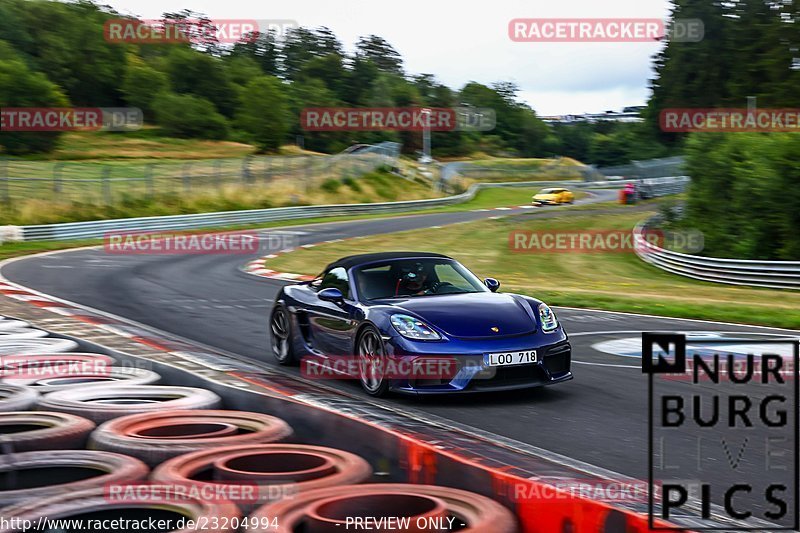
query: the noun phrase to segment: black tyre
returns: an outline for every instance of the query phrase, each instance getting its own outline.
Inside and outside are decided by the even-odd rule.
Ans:
[[[270,345],[273,355],[280,365],[293,365],[297,363],[292,346],[292,338],[291,318],[289,313],[283,305],[276,304],[271,315],[269,329]]]
[[[377,397],[384,397],[389,391],[389,380],[385,376],[385,359],[386,355],[384,345],[379,331],[372,326],[366,326],[359,335],[356,344],[356,354],[359,360],[359,368],[360,380],[362,387],[367,394]]]

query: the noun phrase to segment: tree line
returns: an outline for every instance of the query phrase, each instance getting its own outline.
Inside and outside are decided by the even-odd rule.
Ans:
[[[705,39],[695,43],[669,42],[654,59],[655,76],[651,83],[653,91],[647,110],[647,125],[663,145],[678,147],[687,154],[687,172],[692,178],[687,199],[685,224],[701,230],[705,233],[705,254],[713,256],[754,259],[800,260],[800,133],[752,132],[674,134],[660,131],[658,115],[665,108],[746,108],[748,96],[755,96],[758,108],[800,108],[800,1],[741,0],[722,2],[707,0],[678,0],[673,5],[672,18],[701,18],[705,27]]]

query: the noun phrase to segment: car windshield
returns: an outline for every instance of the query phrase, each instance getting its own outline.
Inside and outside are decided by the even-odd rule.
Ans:
[[[361,300],[373,300],[393,298],[420,297],[447,294],[457,294],[487,292],[488,290],[480,280],[468,270],[457,262],[449,259],[439,258],[418,258],[414,259],[401,259],[372,264],[356,269],[355,278]]]
[[[557,192],[557,189],[542,189],[539,194],[551,194]]]

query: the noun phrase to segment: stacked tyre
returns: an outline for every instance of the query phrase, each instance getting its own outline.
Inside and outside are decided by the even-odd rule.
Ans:
[[[227,410],[221,397],[209,390],[162,383],[161,376],[152,370],[122,366],[109,355],[74,351],[80,346],[71,339],[54,338],[22,321],[0,317],[0,480],[0,533],[23,533],[16,525],[51,519],[117,519],[146,520],[156,528],[135,528],[139,531],[215,532],[266,531],[319,533],[345,531],[348,517],[387,517],[413,524],[413,531],[516,532],[518,523],[510,511],[486,497],[455,489],[432,486],[374,483],[372,468],[365,459],[347,451],[290,441],[293,429],[280,418],[263,413]]]

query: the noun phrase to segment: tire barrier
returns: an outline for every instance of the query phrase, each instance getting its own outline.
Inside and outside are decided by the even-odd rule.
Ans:
[[[152,517],[156,523],[161,520],[171,520],[173,525],[183,519],[184,523],[193,522],[197,527],[169,530],[173,533],[195,533],[201,530],[206,533],[236,533],[241,514],[233,503],[221,501],[211,502],[187,496],[183,498],[172,498],[166,503],[126,501],[114,502],[105,489],[96,488],[51,497],[46,499],[21,503],[1,509],[4,523],[9,525],[27,522],[37,524],[46,519],[75,519],[98,518],[98,514],[107,515],[110,511],[113,518],[140,520]],[[21,529],[0,527],[0,533],[22,533]],[[138,530],[142,533],[163,533],[163,529],[142,528]]]
[[[217,409],[221,407],[221,398],[213,392],[200,388],[153,385],[110,385],[101,387],[81,388],[71,388],[47,394],[39,401],[39,409],[56,411],[78,415],[99,423],[119,417],[134,414],[177,409],[186,410]]]
[[[44,330],[28,328],[20,328],[16,329],[12,329],[0,330],[0,342],[10,340],[31,339],[47,337],[48,333]]]
[[[33,407],[37,402],[40,394],[36,391],[22,386],[0,383],[0,412],[4,412],[23,411]]]
[[[56,353],[69,352],[78,349],[78,343],[74,341],[67,339],[45,337],[36,339],[20,339],[4,341],[0,340],[0,355],[33,355],[43,353]]]
[[[30,376],[60,376],[89,371],[103,371],[116,363],[115,359],[104,354],[84,353],[64,353],[60,354],[45,354],[10,356],[3,356],[0,360],[0,377],[7,378],[22,378]]]
[[[292,434],[292,430],[288,424],[279,418],[259,413],[239,411],[211,410],[178,410],[130,415],[105,422],[91,434],[89,448],[126,454],[139,458],[149,465],[154,466],[168,459],[187,453],[223,446],[251,444],[264,444],[283,440]]]
[[[3,382],[31,387],[43,394],[72,388],[79,389],[85,388],[104,387],[116,383],[127,385],[149,385],[159,381],[160,377],[157,373],[143,369],[127,367],[109,367],[106,371],[79,373],[64,376],[36,377],[32,376],[24,378],[3,378]]]
[[[458,531],[462,533],[474,533],[488,531],[495,533],[513,533],[519,530],[514,515],[502,505],[484,496],[457,489],[427,485],[395,484],[371,484],[325,488],[299,494],[295,497],[263,506],[249,516],[255,524],[267,519],[274,520],[274,526],[254,530],[287,533],[298,531],[309,533],[330,533],[346,530],[346,518],[369,517],[383,517],[408,521],[409,526],[399,530],[414,531]]]
[[[7,453],[48,450],[80,449],[84,447],[91,431],[95,429],[95,423],[85,418],[66,413],[52,412],[37,412],[18,411],[14,412],[0,412],[0,452]]]
[[[368,480],[372,472],[369,463],[358,455],[332,448],[298,444],[258,444],[254,445],[232,446],[199,451],[172,458],[156,467],[151,475],[153,482],[196,486],[200,488],[214,488],[237,484],[258,485],[258,496],[245,502],[235,501],[242,509],[249,509],[248,504],[262,505],[267,502],[293,497],[300,493],[322,488],[358,484]]]
[[[149,469],[142,461],[124,455],[100,451],[72,450],[50,450],[46,451],[33,451],[5,455],[0,463],[0,476],[4,481],[0,488],[0,506],[25,501],[39,505],[39,499],[96,487],[102,487],[110,483],[129,483],[139,481],[146,477]]]

